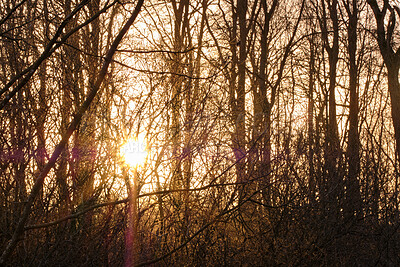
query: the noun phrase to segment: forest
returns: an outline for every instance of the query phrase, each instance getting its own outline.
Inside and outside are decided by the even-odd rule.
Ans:
[[[400,81],[400,0],[4,0],[0,1],[0,266],[400,266]]]

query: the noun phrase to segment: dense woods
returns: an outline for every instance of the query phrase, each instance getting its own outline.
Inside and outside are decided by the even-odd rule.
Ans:
[[[193,0],[138,0],[0,0],[0,266],[193,266],[359,265],[400,266],[400,200],[399,196],[400,130],[400,2],[385,0]],[[123,155],[138,152],[147,154],[143,163],[130,165]],[[127,140],[141,137],[146,144],[126,146]]]

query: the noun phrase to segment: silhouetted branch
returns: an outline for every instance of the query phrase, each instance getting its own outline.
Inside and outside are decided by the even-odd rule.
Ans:
[[[4,265],[6,261],[11,254],[20,239],[20,237],[24,231],[25,224],[30,214],[32,205],[43,186],[44,181],[46,177],[55,164],[62,151],[63,151],[70,137],[80,122],[83,115],[86,111],[97,94],[104,79],[107,73],[108,68],[112,60],[112,58],[119,44],[128,30],[135,20],[140,11],[141,7],[143,4],[144,0],[139,0],[131,16],[120,31],[116,38],[114,40],[105,58],[105,60],[94,85],[86,99],[75,115],[66,132],[64,133],[60,142],[56,147],[51,157],[37,178],[30,193],[22,214],[11,239],[4,250],[0,259],[0,265]]]

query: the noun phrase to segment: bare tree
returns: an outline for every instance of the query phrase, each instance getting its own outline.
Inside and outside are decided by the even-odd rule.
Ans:
[[[367,1],[374,13],[377,25],[376,32],[378,45],[388,71],[387,77],[388,81],[388,87],[391,99],[392,117],[396,142],[396,151],[397,157],[399,160],[400,150],[400,106],[397,104],[400,103],[400,86],[398,78],[400,66],[400,49],[395,49],[394,44],[395,40],[394,37],[396,25],[396,13],[400,16],[400,11],[397,6],[392,6],[388,0],[384,0],[382,8],[380,8],[376,0],[369,0]],[[385,18],[389,15],[388,25],[385,25]]]

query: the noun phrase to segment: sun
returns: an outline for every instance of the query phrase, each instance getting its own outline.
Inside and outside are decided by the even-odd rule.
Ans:
[[[141,165],[145,162],[147,155],[147,148],[145,140],[145,138],[141,136],[137,137],[139,138],[132,138],[127,140],[121,148],[120,153],[122,156],[126,164],[132,167],[136,167]]]

